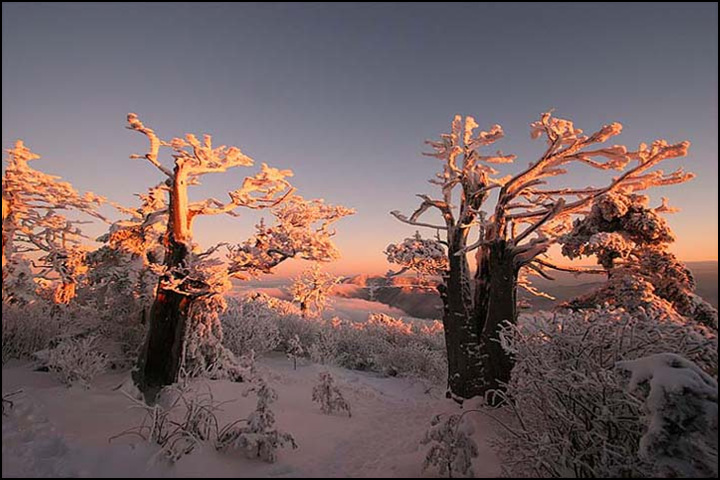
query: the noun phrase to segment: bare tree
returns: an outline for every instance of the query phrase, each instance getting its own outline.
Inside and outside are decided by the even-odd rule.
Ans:
[[[262,273],[266,273],[286,259],[296,257],[326,261],[338,255],[330,238],[334,233],[327,226],[353,211],[328,205],[320,200],[307,201],[293,194],[294,189],[287,180],[293,173],[289,170],[281,170],[262,164],[261,171],[254,176],[246,177],[239,188],[229,193],[229,200],[224,202],[213,198],[191,203],[188,198],[188,187],[199,184],[200,176],[211,173],[222,173],[233,167],[252,166],[254,161],[235,147],[213,147],[211,137],[205,134],[202,142],[191,134],[165,142],[131,112],[128,116],[129,129],[145,134],[151,144],[148,153],[130,157],[146,159],[164,175],[168,193],[164,264],[154,270],[160,277],[156,297],[151,311],[148,335],[135,375],[136,381],[148,398],[153,398],[158,389],[176,381],[182,371],[192,372],[199,369],[216,372],[227,368],[224,362],[229,354],[221,345],[222,333],[218,315],[225,305],[222,294],[231,287],[229,277],[246,278]],[[253,238],[239,245],[229,247],[228,263],[214,256],[222,245],[218,245],[199,253],[193,244],[193,220],[200,215],[234,215],[237,208],[271,209],[278,222],[269,228],[261,221]],[[171,169],[162,164],[159,158],[160,148],[171,149],[175,166]],[[233,378],[237,374],[225,371]]]
[[[654,169],[662,160],[684,156],[689,146],[689,141],[672,145],[659,139],[648,146],[642,143],[635,152],[619,145],[600,146],[622,131],[620,123],[607,125],[591,135],[585,135],[570,122],[545,113],[531,125],[532,138],[545,137],[547,146],[543,155],[518,174],[501,177],[493,165],[513,162],[516,156],[499,153],[485,155],[480,151],[504,136],[501,126],[495,125],[488,131],[476,131],[478,125],[472,117],[455,116],[450,133],[442,135],[439,141],[426,142],[434,149],[428,155],[440,159],[444,169],[430,182],[440,187],[442,198],[419,195],[422,201],[417,210],[408,217],[396,211],[390,212],[401,221],[410,225],[430,228],[443,235],[439,241],[446,247],[448,263],[441,294],[444,304],[444,322],[449,364],[449,390],[456,396],[468,398],[498,387],[508,381],[513,360],[500,344],[499,333],[503,322],[515,323],[517,315],[516,294],[520,269],[526,268],[548,278],[547,269],[575,270],[557,266],[542,256],[571,226],[571,218],[586,213],[595,198],[612,191],[632,192],[654,186],[675,184],[689,180],[693,176],[680,169],[669,174]],[[614,170],[622,172],[602,187],[554,188],[546,185],[552,178],[565,174],[569,166],[579,164],[602,170]],[[441,222],[433,223],[420,219],[429,210],[439,211]],[[475,250],[475,275],[472,281],[466,254]],[[469,234],[474,231],[477,239],[468,243]]]

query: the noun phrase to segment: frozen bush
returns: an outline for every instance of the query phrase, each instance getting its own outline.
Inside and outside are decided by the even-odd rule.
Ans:
[[[664,353],[629,361],[618,362],[617,368],[630,373],[628,391],[645,399],[644,407],[646,430],[640,441],[639,457],[653,467],[653,476],[669,478],[718,478],[718,458],[717,454],[718,440],[718,394],[717,381],[685,358],[674,354]]]
[[[286,352],[299,346],[303,351],[294,356],[308,356],[315,362],[326,364],[335,364],[349,369],[378,372],[387,375],[400,375],[424,378],[434,381],[442,381],[447,368],[443,328],[441,323],[436,321],[413,324],[382,314],[370,314],[367,322],[356,323],[335,318],[328,320],[316,318],[303,318],[299,308],[294,304],[262,294],[254,294],[241,301],[264,313],[257,321],[277,325],[279,340],[276,349]],[[233,345],[232,334],[225,328],[226,345]],[[224,320],[225,326],[233,323]],[[249,331],[254,327],[250,325],[245,331]]]
[[[447,362],[445,354],[442,350],[434,350],[420,343],[414,342],[407,345],[389,349],[378,354],[376,358],[376,362],[385,374],[392,376],[404,376],[422,378],[430,380],[436,383],[442,383],[447,377]]]
[[[343,396],[340,390],[334,383],[334,379],[329,372],[322,372],[319,376],[319,383],[313,388],[312,397],[313,402],[320,403],[322,413],[331,414],[335,412],[339,412],[346,411],[350,417],[352,417],[351,408]]]
[[[505,348],[514,354],[516,363],[505,394],[500,394],[516,418],[516,424],[500,439],[499,452],[506,452],[505,467],[514,475],[544,477],[623,477],[652,476],[653,466],[638,454],[638,447],[645,430],[643,406],[644,400],[626,392],[622,378],[614,368],[617,362],[631,360],[658,353],[674,351],[694,361],[706,372],[717,372],[717,334],[705,327],[674,315],[628,314],[623,309],[605,308],[578,312],[540,313],[522,318],[518,326],[507,326],[501,336]]]
[[[259,354],[274,350],[278,345],[280,338],[276,311],[265,303],[253,298],[245,298],[241,299],[228,299],[228,308],[221,316],[223,331],[223,344],[237,355],[242,355],[252,351]]]
[[[92,381],[96,376],[106,370],[108,363],[106,355],[98,350],[98,339],[94,335],[81,338],[65,338],[46,352],[46,366],[60,381],[68,386],[78,384],[88,389]]]
[[[339,328],[334,328],[333,325],[339,323],[339,319],[335,318],[318,331],[314,340],[308,350],[309,357],[314,363],[326,364],[334,362],[337,357],[338,345],[339,337],[341,333]]]
[[[49,306],[45,306],[40,302],[21,307],[13,305],[3,304],[2,309],[2,360],[3,366],[9,359],[24,359],[31,358],[37,352],[45,349],[49,346],[52,339],[59,335],[66,320],[64,316],[58,313],[53,315]]]

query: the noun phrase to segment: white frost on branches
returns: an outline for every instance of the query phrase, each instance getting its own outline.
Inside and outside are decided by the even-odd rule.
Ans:
[[[422,276],[442,276],[448,268],[448,261],[446,249],[439,240],[429,239],[423,239],[419,232],[416,232],[414,236],[406,238],[401,243],[388,245],[384,253],[389,263],[398,265],[402,268],[396,272],[392,272],[391,275],[400,275],[408,271],[412,271]]]
[[[276,222],[269,227],[263,220],[258,224],[254,236],[243,243],[229,247],[228,259],[230,263],[229,271],[232,276],[242,279],[247,279],[263,274],[270,273],[273,268],[290,258],[295,258],[319,262],[326,262],[338,259],[339,253],[332,241],[335,231],[331,229],[332,224],[345,217],[354,213],[354,210],[341,206],[328,205],[321,199],[306,200],[294,194],[271,210]]]
[[[299,304],[302,314],[308,316],[317,317],[321,315],[329,302],[329,297],[334,286],[343,278],[321,271],[319,263],[315,263],[311,268],[305,270],[297,277],[294,280],[290,287],[289,291],[293,298],[293,301]]]
[[[43,173],[31,167],[29,163],[40,158],[18,139],[13,148],[8,150],[7,166],[2,180],[3,214],[3,240],[2,247],[3,283],[8,273],[4,267],[15,254],[31,253],[37,257],[37,276],[56,283],[53,300],[57,303],[69,303],[75,295],[76,287],[87,270],[85,263],[86,250],[81,243],[85,237],[79,227],[82,222],[68,219],[63,212],[78,211],[99,219],[103,219],[97,209],[106,199],[89,192],[80,195],[68,182],[61,181],[59,177]]]

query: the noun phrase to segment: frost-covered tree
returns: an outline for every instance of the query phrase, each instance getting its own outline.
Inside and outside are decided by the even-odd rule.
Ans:
[[[431,444],[431,448],[427,452],[423,467],[423,470],[433,467],[438,469],[440,474],[453,478],[458,475],[466,477],[475,477],[471,460],[479,455],[478,447],[472,437],[474,430],[473,425],[462,415],[452,414],[447,416],[437,415],[432,419],[431,426],[426,432],[424,437],[421,441],[422,444]]]
[[[272,464],[277,460],[277,449],[289,444],[294,450],[297,445],[292,435],[278,430],[275,425],[276,421],[270,406],[278,397],[276,392],[263,379],[259,379],[256,389],[257,399],[256,409],[251,414],[247,420],[247,424],[243,426],[232,425],[220,433],[217,444],[218,450],[227,451],[239,450],[245,453],[248,457],[261,459]]]
[[[608,281],[596,291],[573,300],[568,305],[573,308],[586,308],[607,303],[618,305],[631,310],[655,308],[672,308],[680,314],[717,329],[717,311],[710,304],[694,293],[695,283],[692,273],[667,248],[675,239],[675,235],[661,213],[672,213],[678,210],[669,206],[666,197],[658,208],[650,208],[648,196],[618,193],[605,194],[595,200],[590,211],[585,217],[575,220],[572,231],[561,237],[562,253],[572,259],[595,255],[598,263],[607,271]]]
[[[340,412],[345,411],[352,418],[351,408],[343,396],[340,390],[335,384],[332,375],[328,372],[321,372],[319,375],[319,381],[314,387],[312,393],[312,398],[313,402],[319,403],[321,407],[322,412],[329,415],[335,412]]]
[[[31,167],[30,162],[41,158],[18,140],[8,152],[7,165],[2,182],[3,213],[2,236],[3,294],[5,299],[5,283],[7,275],[13,272],[13,268],[5,269],[7,263],[12,261],[14,255],[30,254],[37,269],[36,275],[56,283],[52,299],[57,303],[69,303],[74,297],[81,276],[87,272],[85,257],[87,250],[81,245],[84,237],[79,227],[81,222],[68,219],[63,213],[70,211],[81,212],[91,217],[103,219],[97,208],[106,200],[90,192],[82,194],[58,177],[44,173]]]
[[[654,168],[666,159],[685,156],[690,142],[672,144],[659,140],[632,151],[621,145],[603,146],[609,139],[620,134],[623,127],[618,123],[607,125],[587,136],[570,121],[544,113],[531,127],[531,137],[545,139],[547,146],[541,156],[515,175],[500,176],[492,165],[511,163],[516,157],[501,152],[484,154],[482,150],[502,138],[504,134],[499,124],[487,131],[479,130],[475,118],[455,116],[450,133],[442,135],[439,141],[428,141],[434,152],[426,154],[442,161],[442,171],[429,181],[440,188],[441,198],[419,195],[422,204],[408,217],[397,211],[390,212],[403,223],[435,230],[447,256],[448,267],[443,274],[442,298],[444,305],[443,321],[445,329],[449,369],[449,391],[456,396],[468,398],[498,387],[508,381],[513,359],[501,347],[497,337],[504,322],[516,323],[517,313],[516,293],[520,268],[527,268],[547,277],[547,269],[562,269],[542,256],[569,229],[573,217],[587,212],[594,200],[606,193],[620,191],[630,193],[659,185],[671,185],[689,180],[693,176],[680,169],[668,174]],[[614,170],[620,172],[603,187],[549,187],[549,181],[566,173],[571,165],[581,165],[601,170]],[[475,275],[473,280],[467,255],[474,250]],[[422,218],[430,210],[439,214],[439,221]]]
[[[354,210],[338,205],[328,205],[321,199],[306,200],[299,195],[292,195],[271,209],[271,213],[274,217],[274,225],[268,226],[263,219],[255,226],[255,234],[245,242],[230,247],[228,258],[230,262],[229,272],[234,278],[247,279],[262,274],[271,273],[273,268],[286,260],[294,258],[318,262],[327,262],[339,258],[339,252],[332,241],[335,231],[331,228],[334,223],[346,216],[353,214]]]
[[[330,294],[333,288],[342,278],[325,272],[321,272],[320,265],[316,263],[310,268],[303,271],[299,276],[295,278],[289,289],[294,301],[298,304],[304,317],[311,316],[315,317],[321,315],[328,303]]]
[[[202,175],[223,172],[235,167],[251,167],[255,162],[236,147],[213,147],[211,136],[205,135],[202,141],[192,134],[165,142],[132,112],[128,117],[128,128],[147,136],[151,149],[144,155],[134,155],[130,158],[144,158],[164,175],[167,188],[167,226],[163,241],[165,249],[162,266],[154,270],[160,278],[154,303],[146,342],[139,360],[135,377],[138,384],[148,397],[153,397],[157,390],[176,381],[181,371],[192,372],[204,370],[235,377],[234,369],[228,372],[226,362],[232,355],[221,346],[222,334],[219,313],[226,307],[222,294],[230,288],[230,277],[247,278],[262,273],[269,273],[275,266],[289,258],[296,257],[325,262],[337,256],[328,225],[353,212],[346,208],[327,205],[321,200],[307,200],[293,195],[294,189],[288,181],[292,171],[273,168],[263,164],[259,173],[245,178],[239,188],[229,193],[229,199],[224,202],[214,198],[190,202],[187,188],[199,184]],[[238,208],[271,209],[276,219],[275,225],[268,227],[261,221],[254,236],[246,242],[230,248],[228,263],[216,257],[219,245],[201,252],[193,242],[193,220],[199,216],[227,214],[235,216]],[[160,152],[163,147],[172,151],[173,167],[169,168],[160,161]]]

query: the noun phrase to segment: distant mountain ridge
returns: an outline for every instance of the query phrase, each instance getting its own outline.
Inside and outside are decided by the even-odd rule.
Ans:
[[[420,318],[440,318],[442,305],[435,289],[436,281],[419,281],[414,277],[408,276],[388,278],[380,276],[357,275],[348,278],[336,288],[335,296],[377,301],[404,311],[409,315]],[[555,282],[535,277],[532,282],[540,290],[554,296],[556,300],[552,300],[531,296],[521,291],[520,298],[528,301],[532,310],[550,309],[558,303],[586,293],[597,287],[604,280],[595,275],[578,275],[562,272],[554,272]],[[718,261],[708,261],[706,262],[691,262],[685,263],[693,274],[697,284],[696,292],[718,309]]]

